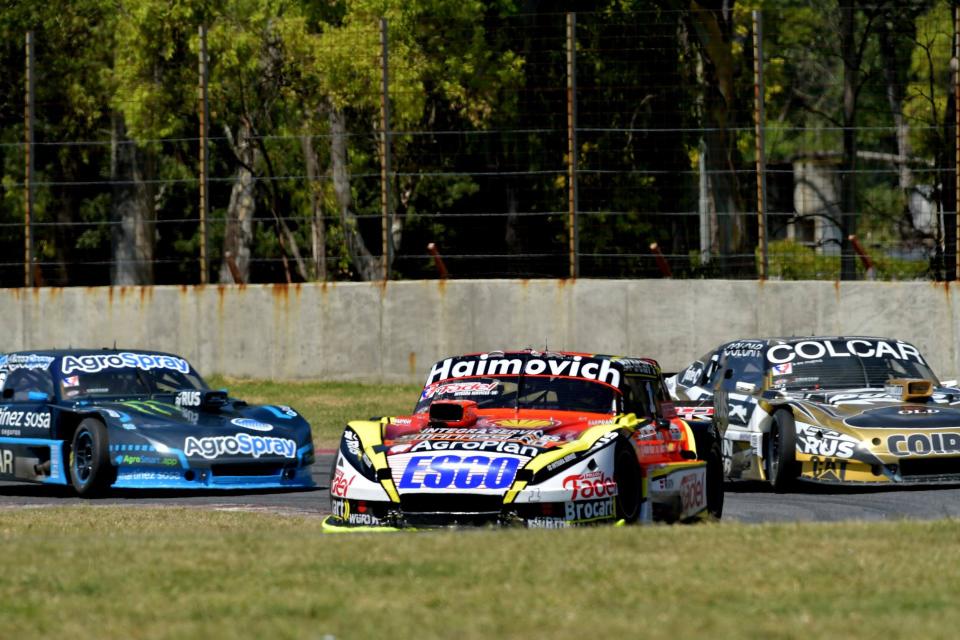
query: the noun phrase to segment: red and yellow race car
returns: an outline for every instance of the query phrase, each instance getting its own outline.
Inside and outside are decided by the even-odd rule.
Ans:
[[[493,524],[556,528],[586,524],[695,520],[720,517],[723,503],[722,461],[718,436],[709,422],[687,422],[677,417],[663,390],[660,366],[651,359],[526,350],[482,353],[444,359],[433,366],[412,415],[350,422],[343,433],[330,481],[331,512],[323,524],[327,530]]]

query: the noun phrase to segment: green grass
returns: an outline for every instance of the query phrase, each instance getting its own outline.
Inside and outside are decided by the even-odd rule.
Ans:
[[[182,509],[81,506],[0,511],[0,537],[6,560],[0,579],[0,637],[141,638],[512,638],[705,637],[807,638],[830,636],[849,638],[953,637],[960,626],[960,580],[957,575],[960,525],[957,521],[879,523],[664,526],[551,531],[489,531],[322,535],[318,518]]]
[[[423,388],[419,385],[384,385],[343,382],[275,382],[259,380],[239,379],[214,376],[208,382],[212,388],[228,388],[232,396],[257,404],[283,404],[296,408],[310,423],[313,430],[315,446],[319,448],[330,448],[336,446],[347,422],[356,419],[367,419],[374,416],[410,414]]]

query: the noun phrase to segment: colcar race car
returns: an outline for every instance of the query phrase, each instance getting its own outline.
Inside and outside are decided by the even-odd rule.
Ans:
[[[324,520],[326,530],[499,524],[541,528],[558,528],[584,524],[698,520],[721,516],[723,500],[722,472],[719,443],[710,423],[687,423],[674,415],[663,389],[659,364],[649,359],[526,350],[517,352],[489,352],[444,359],[433,366],[412,415],[350,422],[343,434],[331,476],[331,515]]]
[[[55,350],[0,354],[0,479],[61,485],[72,484],[79,495],[92,496],[109,487],[165,489],[251,489],[313,486],[311,471],[314,455],[310,424],[294,410],[285,406],[254,406],[228,396],[226,390],[211,390],[186,360],[170,354],[148,351],[86,350]]]
[[[866,485],[960,483],[960,389],[943,387],[917,348],[906,342],[887,338],[847,336],[736,340],[719,346],[666,381],[673,396],[684,404],[712,404],[713,418],[722,437],[725,475],[731,479],[767,480],[777,491],[789,488],[794,480],[832,484],[844,483]]]

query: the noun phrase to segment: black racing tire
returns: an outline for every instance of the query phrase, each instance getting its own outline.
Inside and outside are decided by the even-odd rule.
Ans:
[[[765,461],[767,478],[770,484],[776,492],[786,492],[792,488],[799,474],[799,468],[795,458],[796,446],[796,434],[794,418],[791,412],[785,409],[775,411],[769,434],[766,439]]]
[[[116,469],[110,462],[107,429],[103,422],[94,418],[86,418],[80,422],[74,434],[70,450],[68,467],[72,485],[81,497],[94,497],[104,492],[116,479]]]
[[[617,486],[617,495],[615,501],[615,517],[617,521],[623,520],[626,524],[637,522],[640,515],[642,504],[642,474],[637,455],[633,446],[625,440],[620,440],[615,444],[614,461],[614,480]]]
[[[718,435],[712,425],[690,425],[694,436],[698,459],[707,462],[706,478],[707,508],[710,515],[717,519],[722,517],[725,493],[724,488],[724,475],[721,443]]]

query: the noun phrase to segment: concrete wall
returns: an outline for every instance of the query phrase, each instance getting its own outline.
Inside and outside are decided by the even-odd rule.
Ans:
[[[170,351],[187,357],[202,373],[280,379],[314,378],[421,382],[433,362],[449,355],[488,350],[534,347],[657,357],[666,370],[675,370],[718,343],[735,338],[780,335],[854,334],[899,337],[918,346],[941,377],[955,377],[960,370],[957,331],[960,309],[947,285],[922,282],[774,282],[695,280],[475,280],[321,284],[184,287],[54,288],[0,290],[0,351],[62,347],[133,347]]]

